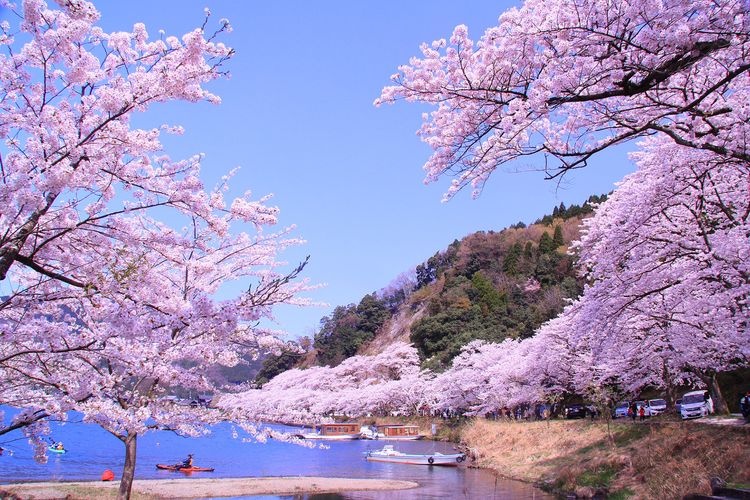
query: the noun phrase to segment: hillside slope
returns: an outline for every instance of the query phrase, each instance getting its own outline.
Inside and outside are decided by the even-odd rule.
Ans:
[[[543,323],[560,313],[567,299],[578,296],[583,286],[575,268],[575,257],[568,253],[570,243],[579,238],[582,220],[592,212],[592,205],[588,202],[582,206],[559,207],[529,226],[519,223],[500,231],[480,231],[455,241],[409,272],[397,277],[386,289],[364,296],[359,303],[336,307],[330,316],[322,318],[320,330],[311,342],[313,349],[305,355],[297,366],[327,365],[334,366],[354,354],[372,354],[397,341],[412,342],[419,351],[424,366],[439,371],[447,368],[463,346],[475,339],[497,342],[507,338],[528,338]],[[601,202],[605,197],[591,196],[589,202]]]
[[[561,497],[588,498],[676,499],[691,494],[711,494],[710,479],[715,476],[729,482],[747,484],[750,480],[750,454],[747,450],[750,428],[746,425],[719,425],[720,420],[713,420],[713,425],[699,421],[682,423],[672,416],[665,415],[648,422],[569,420],[527,422],[471,420],[461,430],[461,441],[467,446],[474,465],[494,470],[503,477],[535,483]]]

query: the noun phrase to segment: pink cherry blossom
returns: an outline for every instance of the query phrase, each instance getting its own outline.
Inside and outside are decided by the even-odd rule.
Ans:
[[[127,448],[120,498],[130,495],[137,437],[152,428],[168,428],[194,436],[221,417],[220,412],[178,407],[164,397],[177,387],[196,393],[220,394],[226,390],[205,374],[210,367],[238,365],[268,346],[272,333],[261,326],[277,304],[307,304],[299,295],[311,287],[299,275],[305,263],[291,269],[277,258],[285,248],[303,243],[291,235],[294,228],[269,229],[277,223],[278,208],[269,204],[270,197],[253,197],[250,192],[234,200],[224,200],[226,183],[211,191],[201,182],[201,156],[175,161],[162,150],[159,128],[141,129],[131,126],[134,117],[160,103],[175,101],[220,101],[204,86],[222,76],[233,49],[218,41],[229,26],[224,21],[213,35],[198,28],[181,37],[150,39],[146,27],[138,22],[131,32],[106,33],[93,24],[100,16],[87,1],[61,2],[61,10],[52,10],[41,0],[25,0],[17,43],[8,24],[2,26],[6,51],[0,54],[0,130],[4,143],[0,153],[0,275],[12,292],[0,301],[0,402],[37,410],[24,423],[31,440],[38,443],[37,419],[75,409],[122,440]],[[215,297],[222,284],[238,280],[246,291],[221,301]]]

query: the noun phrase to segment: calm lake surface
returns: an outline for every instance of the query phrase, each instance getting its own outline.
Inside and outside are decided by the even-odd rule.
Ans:
[[[246,497],[256,499],[363,500],[368,499],[443,499],[447,498],[490,499],[548,499],[552,497],[526,484],[498,479],[490,472],[464,467],[436,467],[370,462],[364,460],[364,453],[390,442],[400,451],[418,453],[436,451],[447,453],[454,452],[453,445],[428,441],[392,442],[361,440],[342,442],[322,441],[328,449],[311,449],[274,440],[263,443],[245,440],[243,431],[229,424],[214,426],[211,436],[196,438],[184,438],[170,432],[152,432],[138,438],[136,479],[166,479],[183,478],[186,474],[156,470],[155,463],[173,464],[181,461],[191,452],[196,465],[216,468],[213,473],[194,473],[191,477],[204,478],[286,476],[312,476],[397,479],[415,481],[421,485],[417,489],[383,492],[349,492],[344,494]],[[34,463],[32,452],[22,434],[17,431],[0,437],[0,445],[7,450],[0,458],[0,482],[99,480],[103,470],[112,469],[118,479],[124,463],[124,447],[121,442],[97,426],[76,422],[80,419],[73,413],[68,423],[52,423],[52,437],[63,442],[69,453],[62,455],[50,454],[48,464]],[[278,430],[300,430],[293,427],[271,426]],[[12,412],[6,409],[6,423]]]

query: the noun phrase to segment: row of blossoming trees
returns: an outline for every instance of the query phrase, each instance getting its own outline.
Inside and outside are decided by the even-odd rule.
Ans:
[[[457,27],[450,39],[422,45],[422,56],[401,67],[375,104],[407,100],[434,106],[418,133],[434,152],[424,167],[429,182],[447,176],[453,177],[446,200],[468,186],[477,194],[495,171],[540,157],[550,178],[584,166],[597,152],[640,137],[639,150],[631,156],[638,166],[588,221],[576,249],[587,284],[583,294],[527,341],[468,345],[449,371],[439,375],[400,369],[400,376],[382,381],[377,376],[351,377],[350,371],[384,363],[359,357],[335,369],[293,370],[240,400],[279,416],[301,412],[376,410],[384,404],[395,410],[425,404],[434,408],[464,408],[476,414],[518,404],[551,400],[563,393],[578,393],[606,403],[649,387],[670,390],[683,383],[710,387],[720,412],[727,409],[716,381],[716,373],[749,365],[750,218],[750,4],[735,0],[614,1],[610,0],[549,1],[527,0],[521,8],[508,11],[475,43],[464,26]],[[390,351],[399,368],[405,359],[405,346]]]
[[[684,382],[703,382],[716,391],[715,372],[748,365],[749,185],[748,156],[750,19],[746,0],[527,1],[522,8],[511,10],[475,44],[461,25],[450,39],[423,46],[423,56],[402,67],[378,102],[409,100],[436,106],[419,131],[434,153],[425,166],[428,180],[454,175],[447,198],[470,185],[477,194],[493,172],[521,159],[544,156],[550,177],[584,166],[597,152],[635,138],[643,138],[636,170],[590,220],[577,249],[588,284],[583,295],[528,341],[469,345],[450,370],[440,375],[421,373],[413,349],[399,345],[375,359],[356,357],[334,369],[291,370],[260,389],[224,402],[240,414],[176,411],[162,397],[170,386],[221,393],[204,375],[207,364],[233,365],[258,348],[266,335],[257,325],[277,303],[297,303],[306,283],[296,280],[299,268],[281,273],[276,253],[297,242],[284,231],[267,232],[278,210],[248,195],[227,202],[227,185],[205,190],[199,175],[200,157],[175,162],[162,151],[159,129],[134,128],[132,118],[165,101],[219,101],[204,85],[221,76],[232,51],[218,40],[228,23],[213,33],[204,26],[181,37],[150,38],[143,24],[128,32],[106,33],[94,25],[99,15],[89,2],[61,0],[56,11],[40,0],[26,0],[16,13],[19,24],[0,23],[0,275],[5,291],[0,303],[0,403],[34,409],[5,430],[74,408],[124,441],[127,455],[119,496],[128,497],[133,476],[137,436],[154,426],[194,432],[214,418],[310,418],[326,412],[452,406],[478,412],[516,403],[549,399],[566,390],[606,397],[609,392],[633,393],[645,386],[665,387]],[[245,292],[223,302],[214,298],[220,285],[236,278],[250,285]]]
[[[257,325],[280,303],[301,303],[298,294],[308,286],[296,277],[304,264],[290,269],[276,258],[283,248],[302,242],[289,236],[290,228],[272,231],[278,212],[266,196],[255,200],[250,193],[227,200],[229,174],[213,189],[205,189],[200,174],[201,156],[174,161],[162,149],[160,133],[180,132],[180,127],[138,128],[132,122],[152,108],[168,102],[220,102],[205,86],[222,75],[233,51],[218,40],[231,26],[224,20],[211,32],[208,14],[202,26],[182,36],[150,37],[142,23],[127,32],[106,33],[95,25],[100,13],[87,1],[59,1],[60,9],[51,9],[41,0],[25,0],[21,6],[0,3],[10,18],[0,24],[0,254],[0,278],[4,288],[0,304],[0,404],[30,409],[0,431],[0,435],[22,425],[43,456],[44,442],[37,437],[42,418],[75,409],[122,440],[127,448],[119,497],[129,496],[135,467],[137,437],[151,428],[167,428],[190,434],[221,417],[220,413],[174,406],[163,397],[175,386],[194,392],[223,392],[205,374],[206,366],[235,366],[274,338]],[[241,280],[245,291],[230,299],[216,300],[217,289],[230,280]]]

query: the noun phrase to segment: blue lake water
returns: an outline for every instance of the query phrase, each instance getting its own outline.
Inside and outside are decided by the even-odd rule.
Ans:
[[[465,467],[436,467],[370,462],[363,457],[368,450],[381,448],[385,442],[361,440],[341,442],[324,442],[328,449],[312,449],[274,440],[265,443],[243,440],[244,432],[228,423],[215,426],[210,436],[198,438],[184,438],[170,432],[152,432],[140,437],[138,441],[136,479],[166,479],[183,478],[186,474],[156,470],[156,463],[173,464],[182,461],[189,452],[193,454],[196,465],[216,468],[212,473],[193,473],[190,477],[214,477],[312,476],[395,479],[415,481],[421,485],[418,489],[384,492],[353,492],[331,495],[276,496],[250,497],[268,499],[288,498],[317,500],[410,499],[414,498],[525,499],[553,498],[526,484],[498,479],[488,471]],[[0,437],[0,445],[7,450],[0,458],[0,482],[98,480],[105,469],[112,469],[118,480],[124,463],[124,444],[97,426],[78,422],[74,414],[67,423],[52,423],[52,437],[65,443],[68,453],[62,455],[50,454],[47,464],[35,463],[33,453],[22,434],[17,431]],[[418,453],[436,451],[446,453],[455,452],[452,444],[427,441],[391,442],[400,451]],[[272,426],[279,430],[299,430],[291,427]]]

